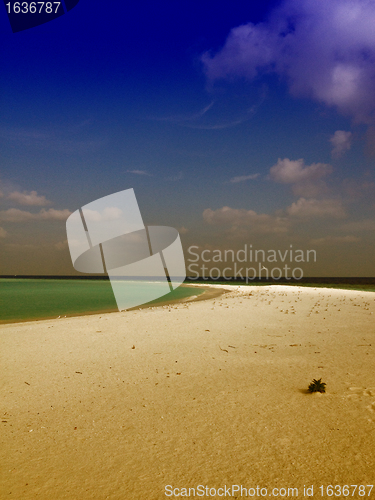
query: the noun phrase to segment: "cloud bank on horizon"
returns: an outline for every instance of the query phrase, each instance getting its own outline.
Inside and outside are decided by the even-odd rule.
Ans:
[[[337,130],[334,134],[330,139],[333,146],[332,152],[331,153],[334,158],[340,158],[345,152],[351,148],[353,136],[352,132],[348,131]]]
[[[285,80],[292,95],[298,97],[308,97],[326,105],[335,107],[341,114],[351,117],[354,123],[363,123],[372,126],[375,122],[375,94],[374,90],[375,78],[375,3],[370,0],[331,0],[327,2],[323,0],[285,0],[278,8],[272,11],[267,21],[257,24],[249,23],[236,27],[231,30],[223,47],[215,53],[205,52],[201,57],[207,78],[212,82],[219,79],[230,79],[241,77],[252,80],[267,73],[273,73]]]

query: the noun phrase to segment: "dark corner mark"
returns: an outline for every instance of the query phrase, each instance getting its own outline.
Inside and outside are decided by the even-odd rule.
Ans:
[[[7,0],[3,0],[13,33],[19,32],[24,30],[29,29],[53,20],[63,15],[72,9],[78,4],[79,0],[42,1],[33,1],[29,0],[25,1]]]
[[[67,11],[69,11],[73,8],[78,4],[79,0],[64,0],[65,6]]]

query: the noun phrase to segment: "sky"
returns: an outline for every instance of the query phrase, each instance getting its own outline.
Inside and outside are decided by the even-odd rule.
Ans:
[[[295,0],[210,2],[206,0],[113,2],[80,0],[77,6],[56,20],[13,34],[5,8],[0,11],[0,235],[0,275],[77,275],[70,258],[65,226],[67,217],[81,206],[121,190],[133,188],[146,225],[167,225],[179,229],[188,271],[195,259],[194,273],[200,272],[203,259],[192,256],[205,251],[206,266],[222,269],[227,263],[211,261],[218,251],[245,249],[249,258],[249,248],[265,250],[262,265],[269,269],[284,267],[281,257],[286,250],[300,250],[298,263],[292,258],[289,266],[301,268],[304,276],[375,277],[374,243],[375,234],[375,3],[371,0]],[[306,250],[314,250],[316,258],[306,261]],[[277,253],[277,261],[266,258]]]

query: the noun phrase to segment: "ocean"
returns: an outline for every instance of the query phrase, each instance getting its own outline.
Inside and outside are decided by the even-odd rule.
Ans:
[[[110,280],[94,279],[46,279],[40,278],[36,279],[14,278],[0,278],[0,323],[53,318],[60,316],[71,316],[98,313],[118,311]],[[147,304],[151,306],[178,300],[203,293],[204,289],[181,286],[173,291]]]

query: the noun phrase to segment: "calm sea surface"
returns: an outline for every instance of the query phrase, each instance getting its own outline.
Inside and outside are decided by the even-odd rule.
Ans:
[[[0,281],[0,322],[6,322],[32,320],[46,318],[55,318],[59,316],[71,316],[83,314],[118,311],[110,282],[102,280],[66,279],[1,279]],[[180,287],[166,295],[147,304],[156,305],[174,300],[180,300],[187,297],[203,293],[202,288],[194,288],[190,287]]]

